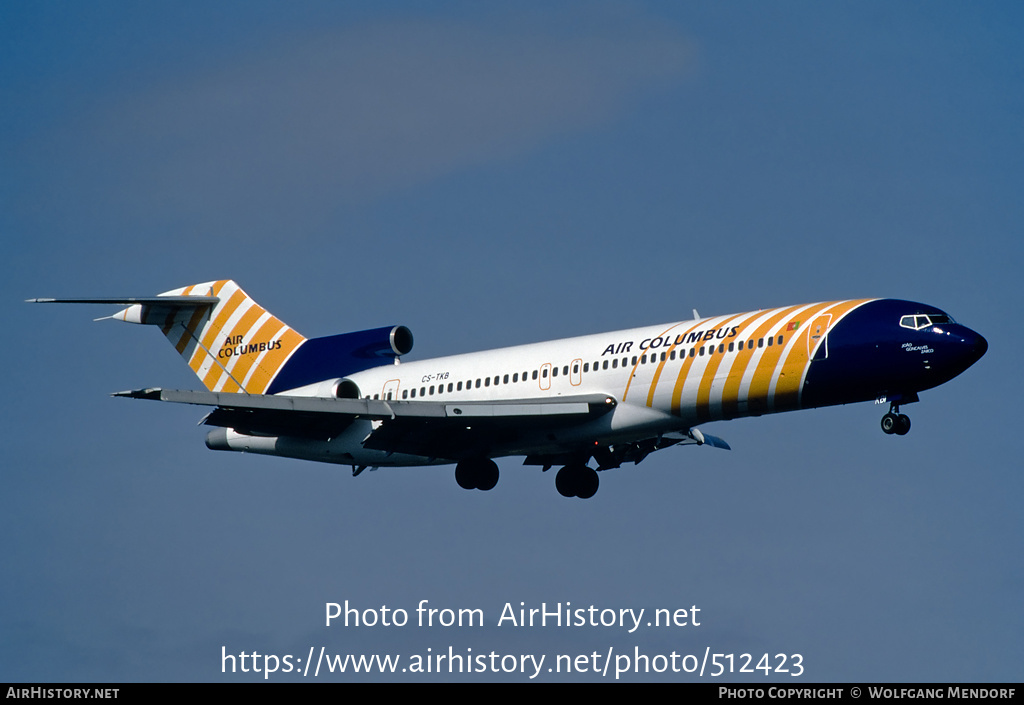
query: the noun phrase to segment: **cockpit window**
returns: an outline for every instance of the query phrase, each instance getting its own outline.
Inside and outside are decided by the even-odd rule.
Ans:
[[[909,315],[901,317],[899,326],[913,330],[920,330],[934,325],[947,324],[953,324],[954,322],[952,318],[946,314],[929,314],[927,315],[920,314],[916,315]]]

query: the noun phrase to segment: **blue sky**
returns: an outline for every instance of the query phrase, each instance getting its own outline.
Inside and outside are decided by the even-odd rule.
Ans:
[[[0,681],[203,681],[220,679],[220,652],[302,653],[321,645],[332,651],[418,653],[449,646],[508,653],[672,652],[800,653],[811,681],[1020,681],[1023,656],[1021,466],[1017,450],[1022,245],[1024,166],[1024,13],[1016,3],[353,3],[6,3],[0,6],[0,230],[5,242],[2,310],[13,335],[0,354],[9,374],[0,493]],[[845,297],[892,296],[936,304],[987,337],[991,350],[974,368],[907,408],[915,427],[905,438],[883,436],[877,425],[883,409],[867,404],[707,425],[735,449],[675,448],[602,476],[601,492],[587,503],[558,497],[551,476],[503,459],[499,486],[489,494],[459,490],[449,468],[382,470],[352,478],[345,468],[207,451],[197,411],[108,397],[111,391],[148,386],[191,388],[198,383],[156,331],[92,320],[105,308],[26,306],[29,297],[146,295],[215,278],[233,278],[264,306],[308,337],[401,323],[414,330],[418,358],[688,318]],[[701,607],[699,629],[509,629],[495,624],[503,604],[522,602],[615,608]],[[481,607],[489,624],[471,629],[324,628],[324,603],[347,600],[364,607]]]

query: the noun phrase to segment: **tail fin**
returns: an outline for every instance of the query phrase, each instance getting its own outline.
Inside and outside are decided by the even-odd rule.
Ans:
[[[222,280],[187,287],[167,292],[161,296],[215,296],[220,300],[211,306],[182,308],[156,316],[139,311],[142,322],[158,324],[164,334],[210,391],[264,393],[276,375],[305,338],[268,312],[245,293],[233,280]],[[121,313],[127,314],[134,306]]]
[[[156,297],[115,299],[35,299],[36,302],[98,303],[122,303],[130,306],[108,318],[126,322],[159,326],[166,337],[209,390],[223,392],[264,393],[275,377],[305,338],[265,310],[246,294],[233,280],[220,280],[185,287],[166,292]]]

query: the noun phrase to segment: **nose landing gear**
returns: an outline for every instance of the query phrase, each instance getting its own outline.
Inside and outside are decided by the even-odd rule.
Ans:
[[[893,401],[890,407],[890,411],[881,418],[881,427],[884,433],[889,434],[904,435],[909,432],[911,425],[911,421],[907,415],[899,413],[899,405]]]

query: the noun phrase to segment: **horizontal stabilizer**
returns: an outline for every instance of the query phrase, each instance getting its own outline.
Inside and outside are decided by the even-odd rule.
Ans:
[[[156,297],[93,298],[72,299],[68,298],[40,298],[26,299],[27,303],[72,303],[95,304],[129,305],[142,304],[151,305],[155,304],[192,307],[207,305],[213,305],[219,302],[220,298],[216,296],[158,296]]]

